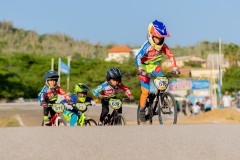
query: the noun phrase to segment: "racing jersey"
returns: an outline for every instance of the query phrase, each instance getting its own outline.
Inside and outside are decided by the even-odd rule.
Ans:
[[[176,61],[174,56],[166,44],[164,43],[160,51],[158,51],[152,47],[148,40],[142,46],[138,54],[135,58],[136,63],[137,67],[139,67],[143,64],[158,64],[162,59],[162,53],[163,53],[169,58],[171,63],[173,67],[176,67]]]
[[[125,92],[126,93],[128,97],[132,96],[132,94],[128,88],[121,83],[118,85],[118,89],[115,89],[110,85],[109,84],[106,80],[105,82],[94,89],[93,90],[93,95],[97,97],[98,97],[99,93],[100,94],[107,97],[114,95],[115,95],[121,91]]]
[[[78,99],[76,94],[74,94],[70,96],[70,98],[74,104],[78,103]],[[90,97],[86,97],[85,103],[86,102],[88,102],[92,104],[93,102],[92,103],[93,99]],[[62,103],[67,103],[67,100],[65,99],[60,102]],[[82,103],[81,101],[80,103]]]
[[[56,101],[58,97],[58,94],[62,96],[68,101],[70,100],[70,98],[66,93],[61,87],[57,86],[53,92],[52,90],[48,88],[49,87],[45,85],[42,89],[38,96],[39,101],[42,102],[44,101],[49,102]]]

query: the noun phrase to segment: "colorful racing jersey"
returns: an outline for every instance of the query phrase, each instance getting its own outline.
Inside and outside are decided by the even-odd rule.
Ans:
[[[54,91],[53,91],[48,88],[49,87],[45,85],[42,89],[38,96],[38,100],[41,102],[45,101],[48,102],[56,101],[58,97],[58,94],[62,96],[68,101],[70,100],[70,98],[66,93],[61,87],[57,86]]]
[[[118,87],[118,89],[115,89],[110,85],[109,84],[106,80],[105,82],[97,87],[98,88],[93,89],[93,95],[96,97],[98,97],[99,93],[100,94],[107,97],[110,96],[115,95],[121,91],[125,92],[129,97],[133,95],[132,94],[131,92],[124,84],[120,83]]]
[[[160,51],[155,50],[157,49],[152,48],[151,43],[150,45],[149,41],[146,41],[142,46],[138,54],[135,58],[136,63],[137,67],[139,67],[143,64],[157,64],[161,61],[163,56],[162,53],[163,53],[169,58],[171,63],[173,67],[176,67],[176,61],[174,56],[166,44],[164,43]]]
[[[70,96],[70,98],[74,104],[78,103],[78,98],[76,94],[74,94]],[[90,97],[86,97],[85,103],[88,102],[92,104],[93,99]],[[65,99],[60,102],[62,103],[67,103],[67,100]],[[82,103],[81,101],[80,103]]]

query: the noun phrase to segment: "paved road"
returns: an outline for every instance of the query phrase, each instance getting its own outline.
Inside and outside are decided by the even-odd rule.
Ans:
[[[43,111],[41,105],[40,107],[39,102],[25,102],[21,103],[0,103],[0,117],[13,116],[17,117],[21,122],[22,126],[37,126],[41,125],[43,115]],[[127,125],[136,125],[137,123],[136,119],[137,111],[137,105],[135,104],[125,104],[127,103],[123,104],[123,115],[126,121],[127,121]],[[89,107],[87,113],[86,113],[89,118],[92,118],[98,121],[102,109],[101,104],[96,104],[96,106]],[[153,120],[154,120],[154,124],[159,124],[158,120],[156,115]],[[177,117],[183,117],[183,113],[179,113]],[[110,107],[110,111],[112,111],[111,109]]]
[[[37,126],[41,125],[43,115],[43,111],[41,105],[40,107],[39,102],[26,102],[21,103],[0,103],[0,117],[13,116],[17,116],[19,120],[23,121],[21,122],[23,126]],[[133,124],[137,125],[136,118],[136,111],[137,105],[135,104],[124,104],[123,115],[129,124],[129,125]],[[101,106],[100,104],[96,104],[96,106],[89,107],[87,113],[86,113],[89,118],[93,118],[98,122],[101,111]]]
[[[240,135],[240,125],[220,125],[213,124],[209,125],[170,125],[161,126],[157,125],[149,126],[133,126],[81,127],[24,127],[0,128],[0,160],[50,160],[54,159],[63,160],[77,159],[96,160],[154,160],[158,159],[165,160],[236,160],[240,159]]]
[[[127,126],[81,127],[39,127],[42,116],[42,109],[39,105],[39,103],[18,103],[0,104],[0,116],[7,116],[18,115],[22,120],[25,127],[18,127],[0,128],[0,160],[46,160],[50,159],[69,160],[69,159],[110,160],[114,159],[119,160],[127,159],[132,160],[160,159],[165,160],[191,160],[195,159],[200,160],[235,160],[240,159],[240,135],[240,125],[211,124],[207,125],[166,125],[162,126],[158,125],[143,125],[139,126],[131,124]],[[136,120],[136,105],[125,105],[124,116],[128,121],[132,121]],[[98,105],[89,109],[89,115],[99,117],[101,107]]]

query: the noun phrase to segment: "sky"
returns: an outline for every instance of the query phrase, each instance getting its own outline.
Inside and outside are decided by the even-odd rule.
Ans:
[[[32,30],[40,34],[49,34],[58,33],[65,34],[77,40],[86,40],[93,44],[100,43],[104,45],[110,43],[115,43],[120,45],[141,46],[146,40],[147,28],[149,24],[156,19],[163,22],[166,26],[171,37],[166,39],[165,43],[171,47],[178,45],[183,47],[188,46],[195,45],[203,41],[216,42],[220,39],[224,43],[232,43],[240,45],[240,0],[149,0],[37,0],[0,0],[0,21],[11,21],[15,27],[27,30]]]

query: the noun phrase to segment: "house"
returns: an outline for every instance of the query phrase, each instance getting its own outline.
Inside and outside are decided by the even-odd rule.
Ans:
[[[108,57],[104,60],[106,61],[110,61],[114,60],[120,62],[121,62],[126,58],[134,57],[133,56],[133,50],[126,46],[116,46],[108,50]]]

